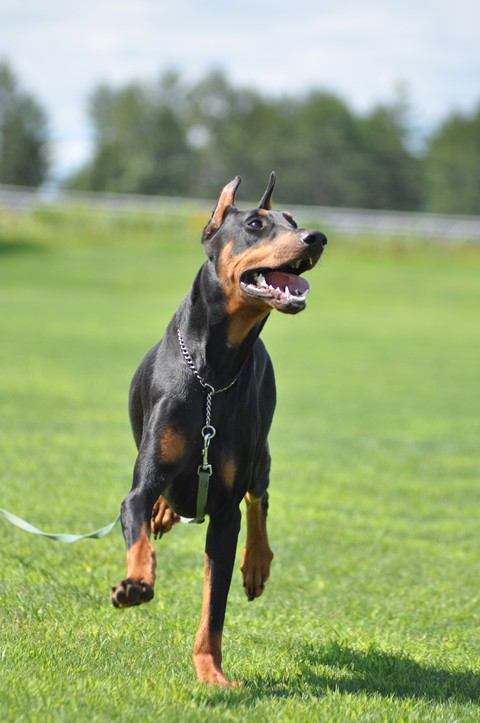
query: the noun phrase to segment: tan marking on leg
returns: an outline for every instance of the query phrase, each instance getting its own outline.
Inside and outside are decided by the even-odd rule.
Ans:
[[[184,433],[172,427],[166,427],[161,431],[159,443],[159,455],[162,462],[169,463],[175,463],[181,460],[185,452],[187,444],[187,441]]]
[[[149,540],[148,527],[143,523],[139,538],[127,551],[127,577],[116,586],[112,588],[111,601],[115,608],[124,608],[139,605],[150,601],[154,595],[155,572],[156,562],[155,552]]]
[[[193,654],[192,658],[198,681],[207,684],[233,688],[238,686],[238,684],[227,680],[222,669],[222,632],[211,632],[210,627],[211,572],[211,560],[205,553],[204,564],[204,578],[201,621],[196,635]]]
[[[266,523],[266,514],[261,505],[262,500],[247,493],[245,498],[247,507],[247,528],[246,545],[242,553],[242,559],[241,570],[244,581],[245,592],[250,601],[259,596],[263,593],[265,584],[270,574],[270,565],[273,558],[273,553],[269,547]]]
[[[234,459],[229,459],[224,462],[222,469],[222,478],[227,488],[231,490],[233,486],[235,480],[236,470],[236,465]]]
[[[127,578],[136,582],[143,581],[152,587],[154,586],[155,578],[156,558],[154,548],[150,542],[148,532],[144,524],[139,538],[127,551],[126,561],[127,569]]]
[[[162,535],[170,531],[173,525],[180,521],[180,517],[171,509],[162,495],[157,500],[152,508],[151,523],[151,531],[154,536]]]

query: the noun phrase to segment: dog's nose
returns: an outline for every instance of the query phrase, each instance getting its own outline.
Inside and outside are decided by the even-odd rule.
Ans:
[[[306,230],[301,233],[301,239],[306,245],[321,244],[324,248],[327,244],[327,237],[323,233],[319,231]]]

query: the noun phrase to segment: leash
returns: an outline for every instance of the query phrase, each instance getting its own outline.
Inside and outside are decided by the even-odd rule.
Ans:
[[[80,535],[76,535],[64,533],[47,533],[35,527],[24,520],[1,508],[0,509],[0,516],[2,516],[13,525],[27,532],[49,538],[60,542],[69,543],[73,543],[83,539],[92,538],[100,539],[106,536],[113,530],[120,518],[120,512],[114,521],[108,525],[90,533]]]
[[[205,417],[205,424],[202,428],[201,433],[203,439],[202,462],[198,467],[197,471],[198,479],[198,487],[196,511],[195,517],[190,519],[186,518],[181,518],[183,522],[200,524],[204,522],[206,505],[207,501],[210,478],[213,472],[212,466],[208,461],[208,453],[211,440],[216,436],[216,429],[211,424],[211,412],[213,396],[229,390],[238,380],[240,373],[235,378],[229,385],[221,389],[216,389],[202,378],[195,366],[193,361],[185,345],[183,338],[179,329],[177,327],[177,334],[181,351],[187,363],[195,376],[201,385],[207,391]]]
[[[185,345],[181,332],[177,328],[177,334],[182,354],[193,373],[207,394],[206,398],[205,423],[201,431],[203,440],[202,461],[197,470],[198,478],[198,491],[195,517],[191,519],[181,518],[184,522],[200,524],[204,522],[210,478],[213,473],[212,465],[208,462],[208,454],[211,441],[216,436],[216,429],[211,423],[212,400],[215,395],[228,391],[238,380],[240,373],[235,378],[227,387],[216,389],[202,378],[195,366],[193,361]],[[0,516],[15,526],[29,533],[45,537],[62,543],[73,543],[83,539],[101,539],[112,531],[120,519],[120,511],[113,522],[95,531],[80,535],[75,535],[67,533],[51,533],[40,530],[28,522],[0,507]]]

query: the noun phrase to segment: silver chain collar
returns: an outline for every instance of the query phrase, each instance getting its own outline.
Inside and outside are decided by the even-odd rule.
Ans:
[[[208,391],[212,396],[228,390],[237,382],[239,374],[228,386],[221,389],[216,390],[213,386],[207,383],[201,376],[196,368],[190,355],[185,345],[183,338],[179,329],[177,327],[177,334],[181,350],[184,357],[202,387]]]
[[[216,430],[211,423],[211,419],[212,399],[214,395],[227,391],[235,384],[238,379],[239,375],[227,386],[221,389],[216,389],[202,378],[195,366],[193,361],[185,345],[183,338],[179,329],[177,327],[177,334],[181,351],[187,363],[195,376],[201,385],[207,391],[206,403],[205,424],[202,428],[201,433],[203,438],[202,461],[198,468],[197,472],[199,476],[199,488],[197,500],[197,512],[196,517],[191,521],[196,522],[203,522],[205,514],[205,509],[208,491],[208,480],[213,471],[211,466],[208,461],[208,452],[211,441],[216,434]]]

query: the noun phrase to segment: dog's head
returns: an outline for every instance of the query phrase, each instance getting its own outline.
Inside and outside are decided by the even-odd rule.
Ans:
[[[236,191],[242,179],[238,176],[225,186],[220,195],[211,218],[204,230],[202,240],[207,256],[215,265],[218,277],[224,289],[230,311],[248,308],[264,315],[274,308],[284,313],[295,314],[305,308],[309,284],[301,275],[315,266],[324,250],[327,240],[324,234],[318,231],[299,229],[289,212],[272,211],[272,198],[276,176],[272,172],[266,189],[257,208],[247,211],[238,211],[234,204]]]

